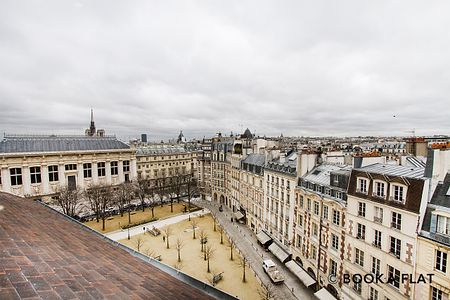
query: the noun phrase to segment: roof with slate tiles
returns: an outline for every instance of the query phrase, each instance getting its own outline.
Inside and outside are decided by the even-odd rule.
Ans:
[[[130,146],[120,141],[113,136],[100,137],[82,136],[59,136],[53,135],[27,136],[5,135],[2,141],[0,141],[0,154],[28,153],[55,152],[101,150],[129,150]]]
[[[212,299],[209,295],[187,283],[177,279],[159,268],[104,239],[101,235],[94,232],[37,202],[0,192],[0,299],[23,299],[27,298],[40,299]]]

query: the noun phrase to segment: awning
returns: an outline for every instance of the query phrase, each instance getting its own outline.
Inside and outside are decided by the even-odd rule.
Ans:
[[[273,253],[280,261],[284,263],[289,257],[291,254],[287,252],[277,244],[274,242],[268,247],[269,251]]]
[[[316,280],[309,275],[303,268],[294,261],[291,260],[285,264],[303,283],[306,287],[308,287],[316,283]]]
[[[234,215],[237,221],[238,220],[239,220],[245,217],[244,216],[240,211],[236,211],[238,212],[234,213]]]
[[[324,288],[322,288],[314,294],[318,299],[323,300],[336,300],[336,299],[329,291]]]
[[[263,231],[260,231],[256,236],[259,242],[264,245],[265,244],[272,240],[272,239],[268,234]]]

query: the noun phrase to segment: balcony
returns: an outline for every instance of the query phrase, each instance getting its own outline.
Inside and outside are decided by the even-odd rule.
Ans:
[[[382,217],[378,217],[374,216],[373,221],[376,223],[380,223],[381,225],[382,221]]]

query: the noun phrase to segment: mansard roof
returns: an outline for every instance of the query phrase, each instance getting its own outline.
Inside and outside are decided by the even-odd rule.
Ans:
[[[101,150],[125,150],[130,149],[130,146],[119,140],[114,136],[78,136],[44,135],[38,135],[34,136],[28,135],[5,135],[4,139],[0,143],[0,154],[29,153],[52,152],[78,151]]]

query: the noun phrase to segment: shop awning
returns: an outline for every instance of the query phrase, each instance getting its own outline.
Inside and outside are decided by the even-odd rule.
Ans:
[[[268,247],[269,251],[273,253],[280,261],[284,263],[290,256],[291,254],[289,253],[276,243],[274,242]]]
[[[244,216],[240,211],[238,211],[234,213],[234,215],[236,219],[236,220],[240,220],[245,217]]]
[[[265,244],[272,240],[272,239],[266,232],[262,231],[260,231],[256,236],[259,242],[264,245]]]
[[[303,283],[306,287],[308,287],[316,283],[316,280],[309,275],[303,268],[294,261],[291,260],[285,264]]]
[[[336,299],[329,291],[324,288],[322,288],[314,294],[318,299],[323,300],[336,300]]]

